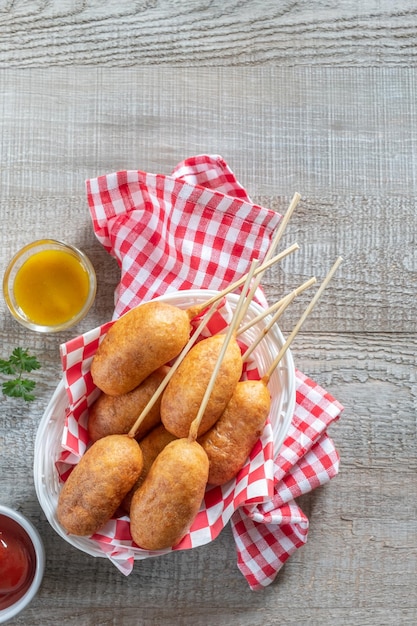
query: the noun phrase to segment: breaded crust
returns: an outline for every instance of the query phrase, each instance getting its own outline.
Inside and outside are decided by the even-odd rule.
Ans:
[[[260,380],[240,381],[236,386],[232,397],[222,415],[213,427],[198,440],[208,455],[210,466],[208,482],[213,485],[221,485],[234,478],[243,466],[255,444],[261,435],[270,410],[270,394],[266,385]]]
[[[120,395],[130,392],[158,368],[177,356],[188,341],[190,330],[190,324],[187,312],[169,304],[157,301],[152,301],[134,308],[116,321],[110,328],[97,350],[91,365],[91,375],[96,386],[109,395]]]
[[[111,435],[97,441],[87,450],[73,470],[64,484],[59,496],[57,511],[58,520],[67,532],[75,535],[88,536],[96,532],[110,519],[139,476],[143,465],[142,453],[136,440],[124,435]]]
[[[143,467],[140,475],[135,484],[125,497],[121,505],[124,510],[128,513],[130,512],[131,501],[134,493],[144,481],[154,461],[160,452],[172,441],[176,439],[176,437],[167,431],[164,426],[161,424],[154,428],[143,438],[139,442],[143,457]]]
[[[162,550],[177,545],[188,531],[198,511],[204,496],[207,481],[209,465],[207,455],[199,444],[195,441],[191,442],[187,439],[177,439],[166,446],[155,460],[143,484],[135,493],[132,499],[130,514],[131,521],[130,525],[132,537],[139,547],[150,550]]]
[[[160,409],[162,422],[168,431],[180,438],[188,436],[191,423],[196,417],[208,384],[225,339],[225,335],[215,335],[197,343],[186,356],[170,381],[163,395]],[[241,376],[242,370],[241,350],[233,337],[228,346],[220,367],[213,390],[204,413],[198,432],[199,436],[208,430],[213,425],[223,412],[233,393],[235,387]]]
[[[168,372],[169,367],[163,366],[152,373],[135,389],[119,396],[112,396],[102,393],[90,408],[87,427],[90,438],[93,442],[105,436],[112,434],[124,434],[128,433]],[[140,425],[136,434],[136,439],[141,439],[155,426],[160,422],[160,410],[161,396],[155,403]]]

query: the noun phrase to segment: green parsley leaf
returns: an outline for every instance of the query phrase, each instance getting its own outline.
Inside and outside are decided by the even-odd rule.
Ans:
[[[36,386],[36,382],[22,377],[23,373],[32,371],[40,368],[41,366],[38,360],[33,356],[29,354],[28,350],[19,347],[14,349],[8,360],[0,359],[0,373],[16,377],[13,379],[2,383],[2,390],[4,395],[11,397],[21,398],[27,402],[33,401],[36,397],[32,392]]]
[[[35,400],[35,395],[30,392],[35,388],[36,382],[26,379],[18,378],[18,379],[7,381],[2,384],[2,389],[4,394],[10,397],[19,397],[23,399],[28,402]]]
[[[40,364],[36,358],[36,357],[29,355],[28,351],[18,347],[13,350],[12,354],[9,359],[9,363],[13,366],[16,367],[17,371],[24,372],[30,372],[33,370],[40,368]]]
[[[14,375],[16,372],[15,368],[8,360],[0,359],[0,372],[7,375]]]

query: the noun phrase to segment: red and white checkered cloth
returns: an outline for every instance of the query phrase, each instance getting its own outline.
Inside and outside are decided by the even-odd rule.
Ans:
[[[254,204],[223,159],[218,156],[201,155],[185,160],[176,167],[171,176],[157,175],[139,171],[125,171],[103,176],[87,181],[87,195],[96,236],[108,252],[115,257],[121,269],[121,279],[115,294],[114,320],[138,304],[157,296],[182,289],[199,288],[220,290],[247,272],[253,258],[264,259],[280,217],[277,213]],[[259,589],[271,583],[286,559],[307,540],[308,520],[293,499],[329,481],[338,471],[339,455],[326,431],[330,423],[338,418],[343,407],[323,389],[296,370],[296,406],[290,429],[278,455],[273,449],[273,438],[269,421],[244,470],[230,486],[208,488],[203,506],[188,534],[176,549],[195,547],[215,538],[230,520],[237,548],[238,566],[252,589]],[[88,445],[86,426],[88,407],[98,395],[88,369],[100,340],[113,322],[109,322],[61,346],[63,370],[70,405],[63,434],[63,452],[57,466],[63,480]],[[93,538],[120,570],[127,574],[132,570],[134,559],[156,555],[132,546],[128,518],[121,517],[111,521]],[[267,304],[260,288],[257,293],[258,303]]]

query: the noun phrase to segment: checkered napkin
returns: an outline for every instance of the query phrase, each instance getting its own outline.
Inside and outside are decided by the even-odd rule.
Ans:
[[[157,175],[139,171],[122,171],[87,181],[87,196],[96,235],[104,247],[117,261],[121,269],[121,279],[115,293],[114,320],[143,301],[174,291],[193,288],[220,290],[247,272],[253,257],[263,259],[280,218],[278,214],[253,203],[221,156],[200,155],[186,160],[178,165],[170,176]],[[237,548],[238,566],[252,589],[259,589],[273,581],[283,563],[307,538],[308,520],[295,502],[295,498],[325,483],[338,473],[339,456],[326,431],[329,424],[339,416],[342,406],[319,386],[297,371],[295,413],[286,439],[278,455],[274,450],[271,423],[267,423],[261,438],[238,477],[225,487],[208,487],[201,509],[188,534],[175,549],[193,548],[213,540],[230,520]],[[90,376],[90,364],[97,347],[113,321],[61,345],[61,356],[69,404],[62,441],[62,453],[56,465],[63,481],[88,446],[87,423],[88,408],[98,395]],[[92,538],[121,571],[128,575],[135,560],[167,552],[154,553],[139,549],[131,540],[128,517],[122,515],[112,520]],[[258,289],[256,296],[258,303],[267,305],[262,289]],[[225,322],[229,313],[226,306],[216,320]],[[246,373],[251,378],[258,375],[249,361]]]

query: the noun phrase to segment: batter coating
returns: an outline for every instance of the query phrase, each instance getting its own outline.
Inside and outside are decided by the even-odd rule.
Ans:
[[[209,467],[207,455],[197,442],[186,439],[177,439],[166,446],[155,460],[143,484],[135,493],[132,499],[130,513],[132,538],[142,549],[159,550],[173,547],[178,544],[188,531],[200,507],[206,487]]]
[[[218,334],[203,340],[196,344],[186,356],[170,381],[163,395],[160,409],[162,421],[167,430],[179,438],[188,436],[190,426],[197,414],[226,336]],[[235,387],[241,376],[242,370],[242,361],[240,348],[236,340],[232,338],[228,346],[220,367],[212,392],[202,418],[198,432],[199,436],[210,429],[223,412],[233,393]]]
[[[255,444],[261,435],[270,410],[271,399],[268,389],[262,380],[240,381],[236,386],[234,393],[224,412],[215,425],[198,440],[208,455],[210,466],[208,482],[213,485],[221,485],[234,478],[243,466]]]
[[[133,309],[121,317],[112,325],[99,346],[91,364],[91,375],[96,386],[109,395],[121,395],[133,390],[154,371],[178,355],[189,339],[190,329],[189,315],[186,311],[166,303],[155,301],[151,301]]]
[[[119,396],[112,396],[102,393],[90,408],[87,427],[90,438],[93,442],[105,436],[112,434],[127,434],[168,372],[169,367],[163,366],[150,375],[135,389]],[[160,408],[161,398],[159,398],[150,410],[137,430],[136,439],[141,439],[155,426],[160,422]]]
[[[59,496],[57,511],[58,520],[68,533],[81,536],[89,536],[101,528],[113,515],[128,492],[132,487],[139,476],[143,465],[142,453],[136,440],[124,435],[110,435],[97,441],[87,450],[73,470],[64,484]]]
[[[144,481],[154,461],[158,455],[170,442],[176,440],[175,436],[167,431],[162,424],[160,424],[154,428],[142,439],[139,442],[143,457],[143,467],[140,475],[135,484],[123,500],[122,507],[128,514],[130,511],[131,501],[134,493]]]

